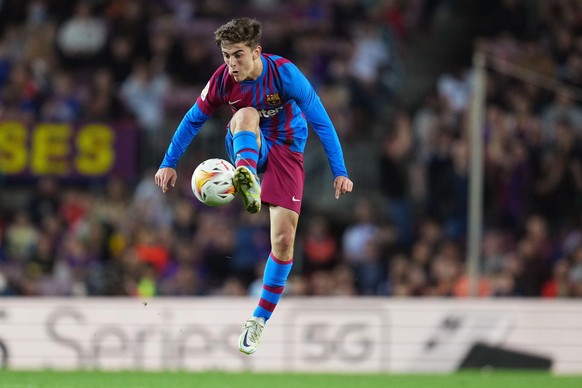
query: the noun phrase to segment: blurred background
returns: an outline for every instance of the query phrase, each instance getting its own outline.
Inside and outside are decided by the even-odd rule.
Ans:
[[[487,55],[484,119],[482,235],[478,255],[478,296],[494,298],[511,297],[573,298],[582,296],[582,91],[582,2],[575,0],[295,0],[199,0],[0,0],[0,296],[258,296],[262,268],[269,251],[268,211],[249,217],[238,201],[220,208],[207,208],[195,200],[190,188],[190,177],[197,163],[211,157],[226,157],[223,142],[229,109],[222,110],[207,123],[180,161],[177,186],[164,196],[152,180],[175,128],[222,59],[212,37],[215,28],[234,17],[251,16],[263,22],[263,52],[280,54],[296,63],[318,91],[338,131],[355,191],[335,201],[331,173],[319,140],[312,131],[305,155],[306,185],[293,271],[285,292],[291,296],[356,296],[463,297],[468,295],[467,256],[470,145],[468,124],[474,81],[473,54],[477,49]]]

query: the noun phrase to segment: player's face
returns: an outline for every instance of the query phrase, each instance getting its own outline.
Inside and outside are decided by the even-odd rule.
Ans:
[[[223,44],[221,46],[223,58],[228,67],[230,75],[238,82],[257,79],[260,75],[262,70],[262,62],[260,58],[261,47],[259,46],[253,49],[243,43],[238,43],[234,44]]]

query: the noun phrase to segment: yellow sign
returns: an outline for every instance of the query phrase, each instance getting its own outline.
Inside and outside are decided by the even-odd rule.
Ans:
[[[22,174],[41,175],[51,174],[58,175],[76,175],[99,176],[109,173],[115,165],[116,157],[116,132],[111,126],[104,124],[88,124],[75,129],[71,124],[63,123],[41,123],[30,129],[18,121],[0,122],[0,174],[7,175],[18,175]]]

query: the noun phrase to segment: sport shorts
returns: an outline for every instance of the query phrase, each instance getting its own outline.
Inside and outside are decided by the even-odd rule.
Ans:
[[[280,206],[300,214],[301,205],[303,198],[304,179],[305,173],[304,174],[303,154],[299,152],[293,151],[286,145],[280,145],[265,137],[261,131],[261,146],[257,168],[258,173],[262,174],[261,181],[261,201],[269,205]],[[232,133],[228,129],[225,139],[225,145],[227,153],[232,163],[235,164],[235,156],[233,146]]]

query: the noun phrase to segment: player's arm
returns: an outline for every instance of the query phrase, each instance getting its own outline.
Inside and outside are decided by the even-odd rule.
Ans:
[[[284,78],[284,84],[286,93],[288,97],[294,99],[304,113],[306,118],[320,139],[327,155],[334,178],[334,186],[336,198],[348,192],[351,192],[353,188],[353,182],[349,179],[344,160],[342,148],[337,133],[327,112],[315,90],[311,84],[301,71],[293,63],[289,63],[284,66],[288,76]]]
[[[162,162],[158,170],[155,175],[155,182],[165,193],[169,188],[174,186],[177,179],[177,174],[176,169],[179,159],[186,150],[203,125],[214,113],[221,102],[216,92],[217,76],[221,73],[220,67],[215,73],[202,91],[196,102],[184,116],[176,130]]]
[[[162,162],[158,170],[155,175],[155,183],[161,188],[164,193],[171,187],[175,185],[177,178],[176,168],[180,157],[186,150],[202,126],[209,117],[202,112],[196,102],[189,111],[185,115],[176,130]]]

